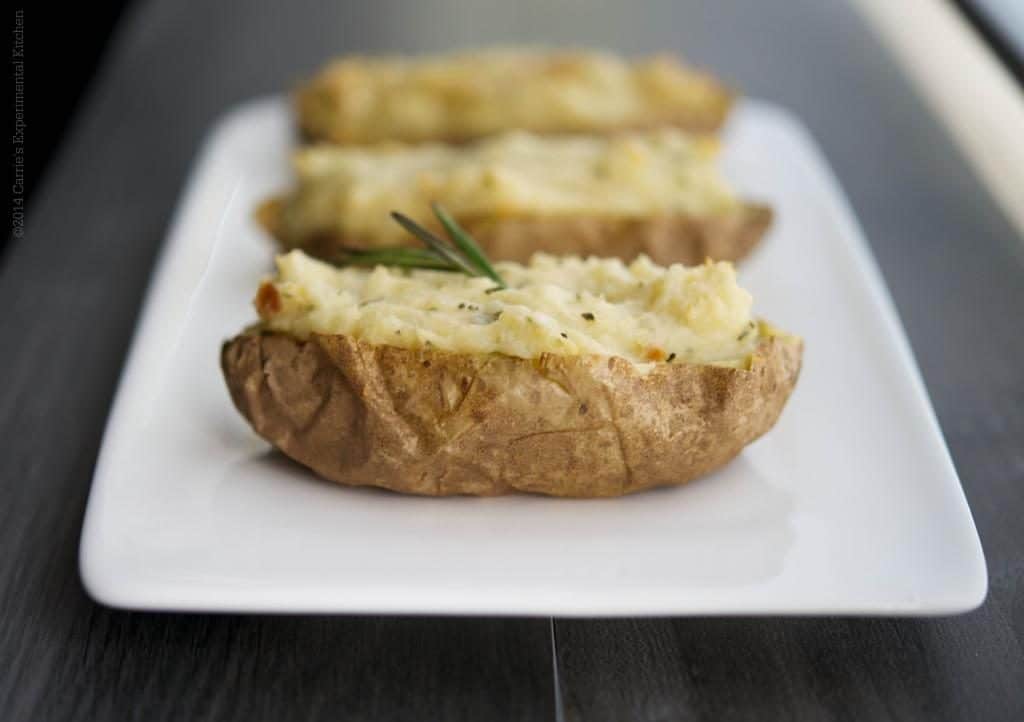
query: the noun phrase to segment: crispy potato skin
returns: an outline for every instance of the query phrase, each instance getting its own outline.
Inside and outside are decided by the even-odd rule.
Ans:
[[[528,216],[481,219],[458,219],[491,259],[526,263],[533,254],[540,251],[561,255],[616,257],[628,262],[643,253],[660,265],[682,264],[695,266],[707,259],[733,261],[741,260],[756,246],[772,224],[773,214],[771,207],[757,204],[745,204],[729,214],[701,218],[678,214],[638,219],[618,219],[589,216],[559,217]],[[358,238],[347,238],[329,233],[297,238],[290,236],[281,221],[284,199],[271,199],[257,208],[257,221],[287,249],[299,248],[313,256],[330,259],[346,248],[371,247],[375,245]]]
[[[680,215],[663,216],[644,219],[606,219],[594,217],[560,218],[514,218],[467,222],[467,229],[492,258],[526,263],[535,252],[543,251],[557,255],[567,255],[616,257],[628,262],[643,253],[657,264],[665,266],[677,263],[696,265],[707,259],[737,261],[751,252],[772,223],[772,210],[766,206],[750,204],[740,207],[736,212],[721,216],[702,218]]]
[[[546,355],[536,359],[464,354],[371,345],[343,335],[314,336],[305,342],[286,335],[259,332],[240,335],[224,344],[220,361],[233,401],[258,434],[289,456],[329,480],[424,495],[497,495],[520,491],[568,497],[610,497],[658,486],[684,483],[725,464],[774,425],[796,381],[801,366],[802,342],[786,337],[770,337],[762,343],[747,370],[684,364],[661,364],[644,376],[624,358]]]

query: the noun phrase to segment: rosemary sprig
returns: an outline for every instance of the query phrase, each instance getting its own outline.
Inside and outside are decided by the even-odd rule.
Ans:
[[[426,229],[416,223],[411,219],[400,213],[392,211],[391,216],[396,221],[406,230],[426,244],[437,256],[468,275],[473,276],[480,275],[477,269],[457,252],[455,248],[450,246]]]
[[[443,240],[402,213],[392,211],[391,215],[403,228],[426,245],[425,249],[391,246],[368,249],[349,249],[332,261],[338,265],[376,266],[381,265],[458,272],[462,272],[472,277],[488,277],[497,284],[496,290],[507,288],[506,284],[490,263],[478,245],[439,204],[433,203],[432,209],[449,237],[451,242]]]
[[[434,213],[445,229],[449,236],[464,254],[477,268],[503,288],[505,287],[505,283],[492,267],[482,250],[474,240],[444,209],[441,205],[435,202],[431,206]]]

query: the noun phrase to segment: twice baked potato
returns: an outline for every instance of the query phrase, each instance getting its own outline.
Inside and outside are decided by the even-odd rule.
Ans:
[[[264,203],[257,212],[258,221],[286,248],[298,248],[328,260],[347,247],[371,248],[405,241],[401,229],[390,221],[388,209],[397,209],[431,227],[430,202],[437,201],[447,207],[493,259],[525,262],[537,251],[566,255],[617,257],[628,261],[643,253],[659,264],[699,264],[706,259],[739,260],[755,246],[772,222],[771,208],[739,198],[717,168],[718,141],[691,136],[674,128],[612,137],[592,136],[545,137],[522,133],[512,133],[461,146],[437,144],[349,148],[315,146],[299,151],[294,158],[298,184],[292,192]]]
[[[523,49],[494,49],[421,57],[348,57],[332,63],[299,88],[294,99],[300,130],[309,140],[358,145],[389,141],[423,142],[428,141],[462,142],[517,128],[544,134],[603,133],[671,125],[694,131],[713,132],[724,123],[734,95],[710,75],[695,70],[666,55],[632,61],[608,53],[581,51],[542,51]]]
[[[642,256],[628,266],[615,259],[534,257],[529,265],[496,263],[507,288],[496,287],[492,280],[439,271],[336,268],[294,251],[277,259],[278,275],[261,286],[255,300],[261,323],[224,344],[220,361],[233,402],[258,433],[284,453],[331,481],[427,495],[494,495],[517,491],[576,497],[615,496],[657,486],[684,483],[721,466],[774,425],[796,381],[801,364],[802,341],[750,316],[751,296],[738,286],[730,263],[661,268]]]

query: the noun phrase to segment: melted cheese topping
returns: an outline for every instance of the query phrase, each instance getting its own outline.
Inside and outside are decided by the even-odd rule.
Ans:
[[[277,258],[278,277],[263,284],[255,302],[265,328],[306,338],[311,334],[345,334],[373,344],[413,348],[431,348],[464,353],[496,353],[532,359],[542,354],[619,356],[639,364],[663,361],[742,366],[756,346],[763,328],[751,319],[751,295],[738,286],[732,264],[722,262],[689,268],[677,264],[664,269],[642,256],[627,266],[617,259],[557,257],[537,253],[527,266],[511,263],[494,264],[510,288],[496,291],[493,281],[449,272],[403,270],[379,266],[373,269],[337,268],[294,251]]]
[[[362,245],[394,244],[404,241],[404,231],[388,217],[392,209],[422,220],[430,219],[429,202],[438,201],[458,218],[516,216],[647,217],[660,214],[681,213],[703,216],[732,210],[739,202],[716,168],[717,142],[707,139],[697,139],[675,129],[613,137],[546,137],[515,133],[464,146],[433,145],[362,148],[315,147],[297,153],[295,163],[300,185],[283,206],[282,221],[285,238],[301,238],[320,233],[338,234]]]
[[[494,49],[424,57],[351,57],[332,63],[300,91],[297,99],[303,128],[313,136],[345,143],[371,143],[389,140],[465,140],[519,128],[543,133],[599,132],[674,123],[713,131],[725,117],[732,95],[710,76],[686,67],[669,55],[631,61],[607,53],[576,51],[545,52],[522,49]]]

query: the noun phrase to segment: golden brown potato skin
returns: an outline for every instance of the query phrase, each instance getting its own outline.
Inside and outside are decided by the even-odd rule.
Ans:
[[[707,259],[737,261],[746,256],[757,244],[772,223],[772,212],[770,207],[752,204],[743,206],[732,213],[714,217],[699,218],[682,215],[661,216],[643,219],[608,219],[593,217],[561,218],[513,218],[467,222],[467,229],[491,258],[526,263],[535,252],[540,251],[561,255],[616,257],[628,262],[640,254],[646,254],[657,264],[665,266],[677,263],[696,265]]]
[[[315,336],[305,342],[286,335],[257,332],[238,336],[223,345],[221,363],[233,401],[259,434],[292,458],[326,478],[343,484],[376,486],[418,495],[496,495],[519,491],[570,497],[612,497],[656,486],[685,483],[724,464],[774,425],[798,377],[803,343],[789,336],[767,337],[752,359],[749,370],[664,362],[644,376],[628,361],[615,357],[546,355],[534,360],[497,355],[475,355],[371,345],[343,335]]]
[[[702,218],[678,214],[636,219],[620,219],[589,216],[571,217],[530,216],[480,219],[458,219],[491,259],[526,263],[533,254],[540,251],[561,255],[616,257],[628,263],[642,252],[659,265],[678,263],[695,266],[709,257],[713,260],[738,261],[750,253],[771,226],[774,215],[770,207],[757,204],[745,204],[730,213]],[[330,259],[346,248],[366,248],[375,245],[358,238],[346,238],[330,232],[300,238],[290,235],[281,218],[284,199],[271,199],[259,207],[256,220],[287,249],[298,248],[313,256]],[[431,227],[437,225],[425,220],[424,225]]]

